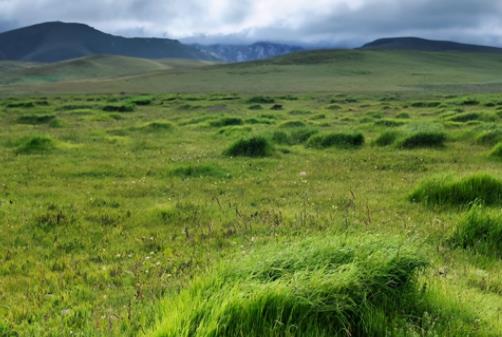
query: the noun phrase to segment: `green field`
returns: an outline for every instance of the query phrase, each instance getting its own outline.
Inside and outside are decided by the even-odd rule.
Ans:
[[[92,79],[94,66],[76,76],[73,66],[40,74],[60,74],[57,80],[30,79],[0,86],[0,230],[0,336],[133,336],[198,337],[263,336],[267,337],[388,336],[502,336],[502,134],[501,55],[340,51],[299,54],[264,62],[233,65],[207,65],[155,63],[136,73],[134,67]]]

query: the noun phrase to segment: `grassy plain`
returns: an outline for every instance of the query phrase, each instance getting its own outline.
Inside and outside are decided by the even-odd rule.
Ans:
[[[276,308],[289,312],[289,303],[307,299],[310,306],[289,313],[293,324],[313,319],[320,324],[304,325],[312,337],[330,335],[322,324],[336,317],[344,328],[356,335],[386,336],[384,317],[393,317],[389,329],[400,323],[395,336],[500,336],[502,332],[502,263],[496,251],[502,195],[485,192],[483,176],[488,175],[490,187],[500,188],[502,162],[491,154],[502,138],[502,98],[499,94],[467,92],[473,86],[492,92],[497,85],[498,57],[491,55],[471,68],[454,67],[455,57],[437,53],[438,68],[422,63],[422,68],[396,62],[392,73],[374,65],[387,61],[377,56],[367,75],[349,72],[348,67],[361,52],[341,52],[345,57],[315,66],[322,53],[314,60],[277,59],[273,63],[205,68],[194,78],[184,70],[171,83],[164,73],[126,82],[66,83],[41,85],[37,87],[45,95],[6,97],[0,101],[0,248],[0,336],[185,336],[229,336],[246,328],[231,321],[216,335],[211,325],[231,316],[247,325],[254,321],[255,309]],[[363,314],[356,305],[358,317],[339,309],[336,316],[322,316],[316,303],[330,304],[333,290],[343,304],[370,298]],[[333,283],[324,266],[335,262],[325,252],[345,252],[345,245],[356,252]],[[204,327],[195,335],[174,317],[176,312],[185,312]],[[303,331],[284,331],[265,320],[260,330],[271,336],[296,336]],[[209,299],[186,296],[215,286],[221,285]],[[454,86],[459,93],[439,93],[418,85],[431,82],[434,89]],[[492,218],[474,217],[485,196],[491,199],[485,210]],[[146,96],[98,93],[119,90],[149,92]],[[375,291],[389,301],[387,306],[373,308]],[[489,237],[476,233],[477,223],[494,228]],[[369,262],[375,242],[380,242],[384,253]],[[49,94],[53,91],[96,91],[92,94]],[[398,274],[405,270],[397,292],[390,292]],[[416,74],[420,81],[409,81],[398,69]],[[23,88],[16,86],[2,87],[4,96]],[[193,91],[198,93],[154,94],[159,91]],[[381,268],[403,262],[406,267],[397,270]],[[292,282],[305,292],[288,293]],[[270,276],[271,271],[282,271],[286,276]],[[419,295],[407,288],[408,278]],[[270,278],[270,282],[259,279],[260,272]],[[406,302],[394,302],[406,293]],[[484,245],[482,249],[473,249],[477,242]],[[202,302],[203,314],[195,315]],[[260,97],[256,92],[273,92]]]

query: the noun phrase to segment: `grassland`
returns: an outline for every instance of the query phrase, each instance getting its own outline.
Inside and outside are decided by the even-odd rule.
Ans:
[[[502,181],[500,151],[502,140],[502,96],[495,92],[500,86],[499,55],[343,51],[309,53],[249,64],[212,66],[177,63],[148,65],[136,74],[136,60],[123,59],[130,67],[127,75],[116,69],[92,65],[86,59],[78,76],[72,63],[46,72],[62,75],[55,80],[40,77],[0,87],[0,305],[0,337],[41,336],[227,337],[240,335],[273,337],[390,336],[494,337],[502,335],[502,290],[501,231]],[[14,67],[0,67],[1,73],[19,74],[34,65],[16,63]],[[101,64],[111,64],[106,56],[93,60]],[[103,78],[88,78],[103,70]]]

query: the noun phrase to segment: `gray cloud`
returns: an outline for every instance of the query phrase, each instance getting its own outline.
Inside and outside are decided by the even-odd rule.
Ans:
[[[259,40],[352,46],[383,36],[418,36],[440,39],[448,39],[473,43],[502,45],[502,1],[494,0],[239,0],[87,0],[83,1],[49,0],[0,0],[0,31],[45,21],[56,20],[87,23],[99,29],[115,34],[147,36],[167,36],[200,42],[250,42]]]

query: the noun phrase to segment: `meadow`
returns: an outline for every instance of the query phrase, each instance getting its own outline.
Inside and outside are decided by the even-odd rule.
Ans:
[[[502,98],[496,94],[405,96],[396,94],[352,95],[335,93],[261,96],[238,94],[74,95],[5,98],[0,102],[1,176],[0,215],[0,336],[234,336],[246,333],[251,336],[498,336],[502,335],[502,263],[501,230],[502,178],[501,172]],[[298,329],[282,328],[273,322],[281,321]]]

